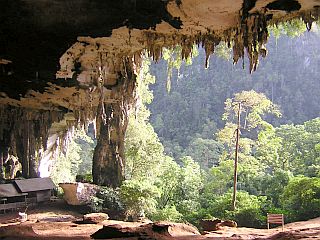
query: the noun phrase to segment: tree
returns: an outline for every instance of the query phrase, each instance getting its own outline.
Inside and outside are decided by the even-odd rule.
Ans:
[[[320,178],[310,178],[303,176],[298,176],[291,179],[289,183],[285,188],[280,200],[283,207],[285,209],[290,213],[289,217],[291,221],[304,220],[317,217],[320,215]]]
[[[283,125],[275,129],[277,137],[281,138],[281,147],[279,153],[279,159],[283,166],[281,168],[292,171],[295,175],[300,174],[306,175],[312,177],[319,176],[320,154],[319,149],[320,135],[318,131],[320,124],[319,118],[317,118],[306,122],[302,125]]]
[[[245,130],[249,131],[254,129],[258,127],[262,128],[269,124],[263,119],[267,114],[273,114],[278,117],[282,116],[281,115],[280,111],[278,106],[274,104],[262,93],[258,93],[253,90],[248,91],[243,91],[240,93],[236,93],[232,99],[228,98],[225,102],[225,112],[223,115],[223,119],[227,121],[232,123],[236,121],[237,117],[238,107],[237,103],[241,103],[241,109],[240,113],[245,116],[241,118],[242,120],[241,127]]]
[[[157,135],[149,122],[148,123],[150,112],[145,105],[151,103],[153,97],[152,93],[149,89],[149,85],[154,83],[155,79],[149,72],[150,60],[145,57],[143,61],[138,79],[137,95],[139,96],[137,111],[129,117],[129,121],[125,139],[125,158],[126,156],[125,175],[126,179],[137,180],[144,180],[153,181],[159,172],[157,167],[165,157],[164,153],[164,149]]]
[[[149,182],[145,181],[129,180],[131,181],[125,180],[120,188],[120,198],[125,207],[127,216],[131,216],[135,217],[147,215],[148,216],[156,211],[156,207],[157,199],[159,195],[159,191],[156,186],[155,186]]]
[[[282,146],[282,141],[283,139],[276,134],[276,129],[271,125],[270,125],[266,127],[266,128],[259,132],[258,137],[257,146],[255,156],[258,160],[261,165],[262,168],[266,170],[264,171],[268,173],[273,173],[278,170],[283,168],[283,163],[280,158]]]
[[[244,191],[239,191],[237,201],[237,209],[234,211],[232,208],[231,200],[232,198],[232,192],[228,192],[223,195],[217,197],[212,201],[208,207],[208,210],[211,215],[217,218],[224,219],[228,219],[235,220],[239,226],[254,227],[262,227],[265,223],[265,207],[267,203],[266,197],[258,197],[250,194]]]
[[[285,35],[290,37],[292,38],[301,36],[307,30],[306,27],[305,23],[300,19],[293,19],[292,21],[279,23],[277,25],[273,25],[268,27],[268,30],[271,31],[276,38],[279,39],[281,35]]]
[[[60,153],[57,157],[53,162],[50,176],[56,184],[63,182],[71,182],[75,181],[78,174],[87,174],[91,172],[91,168],[93,151],[95,143],[92,138],[87,135],[83,130],[76,130],[71,140],[65,153]]]
[[[274,207],[279,208],[281,207],[280,202],[280,197],[283,193],[284,189],[288,184],[290,180],[293,176],[291,172],[280,170],[282,169],[277,169],[271,174],[266,174],[260,175],[256,178],[253,181],[259,195],[263,195],[269,197],[267,198],[271,200]]]
[[[190,143],[186,150],[184,151],[183,155],[186,156],[190,156],[198,163],[199,163],[202,169],[207,169],[218,165],[220,156],[222,152],[223,148],[223,145],[217,141],[212,139],[194,138]]]

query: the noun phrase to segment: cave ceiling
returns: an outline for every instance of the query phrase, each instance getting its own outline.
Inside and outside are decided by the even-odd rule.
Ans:
[[[108,1],[88,0],[17,0],[13,1],[1,1],[0,50],[0,104],[39,109],[74,109],[88,102],[87,94],[80,94],[82,88],[92,93],[103,67],[103,72],[106,101],[112,99],[111,89],[117,84],[118,75],[124,68],[123,61],[124,57],[134,58],[136,64],[142,50],[147,50],[154,59],[158,60],[161,56],[162,47],[168,47],[180,44],[183,48],[184,57],[189,56],[192,45],[196,43],[204,46],[208,55],[214,53],[214,47],[222,40],[229,42],[234,41],[236,45],[234,49],[234,60],[244,57],[244,52],[249,50],[251,59],[251,67],[254,71],[257,54],[264,55],[263,49],[251,49],[254,44],[263,45],[267,39],[266,24],[284,20],[299,16],[304,18],[306,23],[317,17],[319,0],[279,0],[275,1],[265,0],[250,1],[234,0],[127,0]],[[91,93],[91,104],[100,97]]]
[[[178,45],[182,46],[182,57],[187,58],[191,53],[192,45],[197,44],[204,48],[208,59],[221,40],[233,45],[233,57],[234,63],[245,57],[249,57],[249,71],[255,71],[260,56],[264,57],[266,53],[265,45],[268,39],[267,25],[300,17],[304,20],[308,29],[319,14],[320,0],[134,0],[0,0],[0,157],[10,146],[22,162],[24,176],[36,175],[37,164],[33,159],[37,158],[37,151],[43,147],[45,152],[48,139],[56,133],[80,122],[85,125],[86,121],[95,119],[99,116],[105,116],[96,125],[104,124],[108,135],[104,142],[111,142],[115,140],[114,155],[122,157],[123,147],[120,143],[123,139],[126,126],[127,113],[135,102],[135,78],[141,63],[141,54],[145,51],[156,61],[160,59],[163,47],[172,47]],[[118,114],[118,121],[109,120]],[[114,128],[109,129],[107,116],[110,124],[114,124]],[[118,130],[112,133],[112,129]]]
[[[14,1],[1,1],[0,50],[0,64],[1,68],[0,83],[0,104],[39,109],[74,109],[88,102],[87,94],[81,94],[81,89],[85,89],[92,93],[103,67],[105,92],[107,101],[112,99],[111,88],[117,84],[118,73],[122,71],[124,66],[122,62],[124,57],[134,57],[136,63],[142,50],[147,50],[154,59],[158,60],[161,56],[162,47],[179,44],[183,46],[185,58],[190,54],[191,46],[196,43],[203,45],[209,55],[214,52],[214,47],[222,40],[230,42],[235,41],[238,49],[234,49],[235,61],[244,55],[244,48],[254,53],[249,43],[257,42],[263,44],[266,40],[266,23],[279,21],[299,16],[305,17],[307,22],[317,15],[319,0],[279,0],[275,1],[265,0],[250,1],[234,0],[166,0],[112,0],[104,1],[94,0],[90,1],[86,0],[16,0]],[[90,94],[91,105],[98,99],[98,95]],[[250,69],[254,69],[257,56],[253,56]],[[258,50],[258,54],[264,54]]]

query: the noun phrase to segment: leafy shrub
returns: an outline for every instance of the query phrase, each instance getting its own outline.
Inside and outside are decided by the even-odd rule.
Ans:
[[[76,176],[76,182],[91,183],[93,182],[93,179],[92,174],[79,174],[77,175]]]
[[[124,205],[126,211],[126,215],[129,216],[135,217],[147,215],[148,216],[153,214],[156,210],[156,205],[157,201],[155,200],[160,196],[158,188],[150,183],[151,182],[132,180],[127,180],[123,182],[120,188],[120,197],[121,201]]]
[[[117,213],[123,212],[123,206],[120,200],[119,193],[118,189],[114,189],[107,187],[100,187],[100,189],[96,194],[96,196],[92,197],[91,200],[91,204],[90,206],[93,212],[119,212]]]
[[[320,178],[310,178],[302,176],[298,176],[291,179],[289,183],[285,188],[283,193],[280,198],[283,208],[289,212],[289,221],[306,220],[311,218],[320,217]]]
[[[261,227],[265,225],[266,217],[266,213],[264,209],[267,200],[266,197],[260,196],[260,197],[248,194],[250,193],[242,191],[237,192],[237,200],[236,205],[237,207],[235,211],[232,210],[232,193],[230,192],[218,197],[213,201],[209,207],[209,213],[216,218],[233,220],[237,222],[239,226],[250,227]]]
[[[165,221],[163,220],[174,222],[180,222],[182,219],[182,214],[178,211],[177,210],[175,206],[166,206],[166,207],[162,209],[158,209],[153,215],[152,213],[151,220],[156,221]]]

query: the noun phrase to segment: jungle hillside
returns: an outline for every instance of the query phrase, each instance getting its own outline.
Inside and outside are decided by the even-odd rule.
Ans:
[[[182,61],[179,47],[163,50],[163,59],[155,63],[146,55],[143,60],[142,68],[138,77],[138,103],[131,113],[125,141],[125,180],[119,189],[101,187],[100,193],[92,198],[91,211],[99,211],[111,209],[123,212],[128,216],[144,216],[154,221],[163,220],[178,222],[189,222],[199,227],[200,219],[228,219],[236,221],[239,226],[266,228],[266,213],[284,213],[287,222],[306,220],[320,216],[320,84],[319,80],[320,50],[320,33],[316,24],[308,33],[302,21],[296,21],[269,28],[271,36],[266,47],[268,53],[266,57],[259,59],[259,66],[255,72],[249,73],[249,64],[246,60],[233,65],[232,54],[232,47],[222,43],[217,46],[214,54],[209,60],[209,67],[205,69],[206,56],[201,46],[195,46],[191,57],[186,61]],[[93,131],[89,129],[89,136],[80,131],[70,144],[67,152],[58,157],[51,176],[57,182],[79,179],[91,180],[91,162],[95,141]],[[234,165],[237,128],[240,134],[238,149],[237,193],[236,208],[232,209],[232,192],[234,180]]]

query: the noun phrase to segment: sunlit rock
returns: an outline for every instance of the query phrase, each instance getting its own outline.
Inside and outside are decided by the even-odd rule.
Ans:
[[[82,183],[79,182],[75,183],[60,183],[59,186],[63,189],[64,193],[63,199],[70,205],[85,205],[90,203],[91,199],[91,197],[95,196],[98,190],[98,186],[92,184],[86,183]]]

